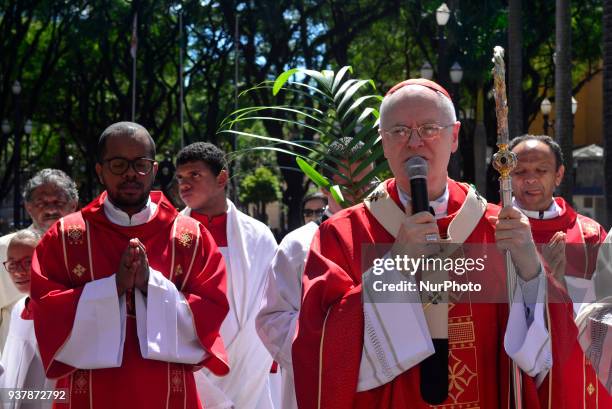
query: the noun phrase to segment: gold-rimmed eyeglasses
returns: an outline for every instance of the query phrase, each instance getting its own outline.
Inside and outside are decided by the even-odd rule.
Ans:
[[[386,134],[393,140],[411,139],[414,130],[416,130],[420,139],[429,141],[435,139],[440,135],[442,130],[455,126],[453,124],[442,126],[435,124],[424,124],[414,128],[402,125],[395,126],[389,129],[382,131]]]

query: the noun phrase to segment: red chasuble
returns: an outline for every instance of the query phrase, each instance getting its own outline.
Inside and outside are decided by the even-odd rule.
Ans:
[[[207,230],[193,219],[181,216],[161,192],[151,192],[151,200],[157,204],[157,212],[149,222],[139,226],[123,227],[111,223],[104,214],[103,205],[106,193],[102,194],[80,212],[72,214],[62,219],[47,232],[36,249],[33,263],[32,296],[36,333],[43,362],[48,378],[59,378],[57,387],[70,389],[70,406],[62,404],[55,407],[115,409],[156,408],[201,408],[192,372],[204,365],[217,375],[225,375],[229,370],[219,329],[228,311],[228,304],[225,294],[225,267],[221,254]],[[121,256],[131,238],[137,238],[145,245],[150,266],[172,281],[182,293],[190,307],[199,341],[208,354],[197,366],[143,359],[140,350],[133,307],[128,300],[125,342],[121,367],[89,370],[75,368],[54,359],[70,335],[80,296],[86,283],[112,275],[117,270]]]
[[[586,279],[590,279],[596,267],[597,252],[600,244],[604,241],[607,233],[603,227],[593,220],[576,212],[563,198],[554,198],[561,210],[560,216],[550,219],[529,219],[534,239],[537,244],[546,244],[558,230],[566,233],[566,256],[567,262],[566,275]],[[594,409],[601,408],[612,408],[612,398],[598,379],[594,370],[576,339],[573,349],[568,356],[553,356],[553,362],[560,362],[563,366],[564,370],[559,373],[561,381],[556,382],[559,388],[565,392],[562,401],[553,399],[553,407]]]
[[[300,409],[340,409],[357,408],[412,409],[431,408],[421,399],[419,365],[407,370],[388,383],[368,391],[356,392],[364,331],[361,279],[362,245],[392,243],[394,239],[364,206],[360,204],[340,212],[321,225],[313,241],[305,269],[303,299],[296,338],[293,344],[292,354],[295,371],[296,394]],[[449,391],[447,400],[437,407],[447,409],[510,408],[509,379],[509,360],[503,348],[503,340],[508,314],[508,304],[479,304],[478,303],[450,304],[448,316],[449,352]],[[449,180],[448,216],[437,221],[442,236],[465,200],[469,186]],[[494,228],[485,217],[499,213],[499,207],[489,204],[486,212],[465,243],[494,243]],[[566,303],[551,305],[551,316],[555,316],[552,331],[558,330],[571,333],[571,305]],[[525,408],[540,408],[540,402],[533,378],[523,375]],[[397,205],[401,207],[395,183],[392,178],[387,182],[387,190]],[[500,280],[505,281],[505,271],[490,271],[500,275]],[[563,348],[563,343],[552,348]]]

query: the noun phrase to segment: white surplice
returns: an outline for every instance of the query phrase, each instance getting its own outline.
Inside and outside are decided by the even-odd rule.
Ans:
[[[579,329],[579,342],[585,354],[590,361],[601,382],[606,388],[608,393],[612,394],[612,229],[607,235],[598,252],[597,266],[592,278],[596,294],[597,302],[585,305],[576,317],[576,324]]]
[[[280,243],[271,265],[261,309],[256,319],[257,332],[275,361],[279,363],[281,370],[281,409],[297,409],[291,352],[292,343],[294,339],[301,301],[302,277],[305,263],[312,240],[318,228],[317,223],[310,222],[305,225],[287,234]]]
[[[227,200],[227,239],[228,247],[221,247],[220,250],[226,262],[227,276],[227,296],[230,306],[230,310],[221,327],[221,335],[229,358],[230,373],[223,377],[218,377],[203,369],[195,373],[196,383],[201,400],[206,408],[223,409],[231,408],[242,409],[270,409],[274,407],[271,395],[269,381],[272,358],[259,338],[255,328],[255,319],[260,308],[270,263],[276,251],[277,243],[269,228],[264,224],[239,211],[230,200]],[[181,213],[189,215],[192,209],[187,208]]]
[[[72,330],[66,342],[56,356],[56,360],[80,369],[91,369],[120,367],[122,362],[126,320],[126,295],[118,297],[114,275],[89,282],[85,285],[79,301]],[[161,273],[149,267],[149,278],[146,299],[139,289],[135,291],[137,330],[142,357],[148,359],[189,364],[197,364],[206,356],[206,352],[199,343],[193,322],[193,316],[182,293]],[[106,198],[104,205],[105,213],[111,223],[122,226],[134,226],[146,223],[156,215],[157,205],[149,200],[144,209],[131,217],[116,207]]]
[[[612,297],[612,230],[610,230],[599,249],[596,269],[592,278],[596,295],[596,300],[600,301],[605,298]]]
[[[0,365],[5,368],[5,372],[0,376],[0,388],[46,390],[53,390],[56,382],[46,378],[35,335],[33,321],[21,319],[21,314],[25,307],[26,296],[16,303],[11,313],[11,326]],[[44,409],[51,408],[52,404],[50,400],[41,400],[34,402],[23,402],[15,400],[11,402],[4,402],[4,409]]]

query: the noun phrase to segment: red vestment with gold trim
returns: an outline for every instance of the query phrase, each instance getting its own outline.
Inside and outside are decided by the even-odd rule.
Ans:
[[[566,233],[566,275],[586,279],[591,279],[596,266],[597,253],[600,245],[605,239],[607,232],[599,223],[585,216],[579,214],[562,198],[553,198],[561,210],[559,216],[551,219],[539,219],[529,218],[534,240],[538,245],[547,244],[556,232],[561,231]],[[593,368],[576,339],[573,347],[568,356],[553,355],[553,364],[564,368],[559,374],[560,380],[554,380],[555,387],[563,391],[563,394],[553,394],[551,408],[579,408],[587,409],[612,408],[612,398],[605,388],[598,379]]]
[[[222,375],[228,372],[224,346],[219,334],[220,326],[228,311],[228,305],[225,293],[225,266],[221,254],[207,230],[193,219],[180,215],[161,192],[151,192],[151,200],[158,205],[154,218],[141,225],[125,227],[111,223],[104,214],[103,203],[107,193],[102,194],[80,212],[69,215],[52,227],[43,238],[37,248],[33,262],[32,295],[36,334],[47,377],[58,378],[57,388],[69,388],[71,404],[59,404],[54,407],[128,409],[139,407],[151,409],[162,408],[202,408],[196,389],[192,372],[204,365],[217,374]],[[145,246],[150,267],[160,272],[181,291],[192,313],[196,334],[207,355],[203,362],[193,365],[143,359],[140,349],[135,314],[127,291],[127,314],[123,358],[120,368],[78,369],[55,360],[55,356],[70,336],[80,296],[86,283],[109,276],[117,271],[120,258],[131,238],[138,238]]]
[[[313,241],[305,269],[303,299],[297,333],[292,352],[297,397],[299,409],[347,409],[352,408],[419,409],[432,407],[421,399],[419,364],[381,386],[364,392],[356,392],[362,350],[364,325],[361,283],[363,245],[393,243],[394,239],[364,206],[360,204],[340,212],[321,225]],[[449,346],[449,393],[446,401],[437,407],[447,409],[510,408],[509,367],[510,361],[502,347],[509,309],[507,304],[462,303],[449,305],[448,322]],[[449,180],[448,215],[436,221],[443,237],[451,221],[457,214],[467,196],[468,186]],[[485,213],[465,243],[495,243],[494,228],[486,218],[498,214],[499,206],[489,204]],[[571,332],[571,304],[565,303],[551,307],[551,315],[556,317],[553,330]],[[523,381],[525,408],[541,408],[534,378],[523,375]],[[394,179],[386,181],[387,190],[396,204],[401,207]],[[505,281],[505,271],[490,271],[501,276],[497,281]],[[553,349],[566,346],[558,343]]]

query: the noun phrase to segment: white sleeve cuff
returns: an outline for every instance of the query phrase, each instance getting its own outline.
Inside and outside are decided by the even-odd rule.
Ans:
[[[198,364],[205,358],[207,354],[201,345],[195,329],[195,325],[191,311],[185,298],[172,282],[156,270],[149,268],[149,279],[146,298],[139,290],[135,291],[137,330],[142,356],[146,359],[189,364]]]
[[[526,306],[521,284],[516,287],[513,304],[511,308],[504,340],[504,346],[507,353],[514,362],[529,376],[536,377],[540,383],[552,366],[552,354],[550,336],[546,326],[544,316],[546,285],[545,276],[541,273],[536,280],[530,280],[538,282],[537,301],[534,305],[533,320],[529,325],[525,310]]]
[[[91,369],[120,367],[122,362],[123,347],[125,339],[125,324],[126,318],[125,295],[118,299],[115,276],[114,274],[108,277],[92,281],[85,285],[79,300],[72,330],[67,341],[56,355],[56,360],[80,369]]]

